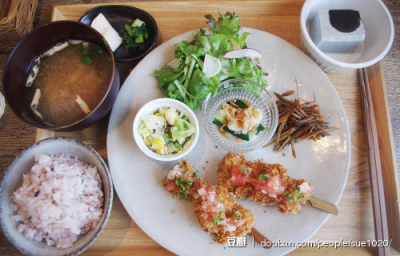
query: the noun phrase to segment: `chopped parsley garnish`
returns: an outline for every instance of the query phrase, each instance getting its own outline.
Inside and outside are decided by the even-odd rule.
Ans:
[[[213,218],[213,223],[216,225],[220,225],[220,222],[215,218]]]
[[[97,51],[90,48],[85,48],[81,46],[76,51],[79,53],[83,53],[81,56],[81,63],[87,64],[91,64],[92,63],[94,58],[100,58],[100,53]]]
[[[305,194],[304,193],[300,193],[301,189],[300,187],[296,185],[295,189],[292,191],[285,191],[282,195],[282,196],[286,196],[289,200],[291,202],[299,203],[298,202],[298,198],[305,198]],[[294,196],[293,194],[294,192]]]
[[[268,174],[264,173],[265,174],[260,175],[258,179],[258,182],[262,182],[264,180],[269,180],[269,178]]]
[[[178,177],[176,181],[175,180],[175,185],[179,188],[179,192],[178,192],[181,197],[186,198],[188,197],[188,193],[187,193],[189,188],[191,188],[193,184],[192,183],[189,179],[186,179],[186,180],[181,177]]]
[[[242,172],[246,172],[242,175],[245,176],[247,176],[250,172],[249,168],[248,170],[247,168],[245,171],[243,167],[239,167],[239,170]]]
[[[215,187],[211,187],[210,186],[209,191],[214,191]]]
[[[241,215],[240,211],[236,211],[233,215],[233,220],[235,221],[239,221],[242,217],[242,213]]]

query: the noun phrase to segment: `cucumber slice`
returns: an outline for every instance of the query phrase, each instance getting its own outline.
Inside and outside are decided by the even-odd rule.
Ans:
[[[139,35],[135,38],[135,42],[138,43],[143,43],[144,41],[143,35]]]
[[[224,119],[225,119],[223,115],[219,112],[218,112],[214,115],[214,119],[218,120],[220,123],[224,123]]]
[[[257,128],[256,131],[256,135],[257,135],[262,131],[266,130],[264,126],[260,124]]]
[[[249,141],[250,139],[250,133],[248,132],[245,134],[240,133],[236,133],[228,128],[229,127],[225,126],[223,128],[224,131],[229,133],[236,137],[246,141]],[[214,118],[212,122],[219,127],[222,127],[223,125],[223,123],[219,120],[216,118]]]
[[[137,18],[132,24],[131,27],[139,27],[143,25],[144,23],[144,22]]]

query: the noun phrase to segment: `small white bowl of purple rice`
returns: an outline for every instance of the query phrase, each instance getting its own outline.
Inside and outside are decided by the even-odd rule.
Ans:
[[[13,161],[4,174],[0,189],[0,225],[6,238],[24,255],[78,255],[88,248],[97,238],[105,226],[112,208],[113,190],[111,176],[106,164],[100,155],[88,145],[78,140],[71,138],[56,137],[40,141],[28,147]]]

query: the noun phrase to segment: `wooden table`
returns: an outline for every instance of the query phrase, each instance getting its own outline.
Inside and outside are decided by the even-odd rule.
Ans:
[[[357,71],[350,71],[338,74],[327,74],[336,88],[344,105],[347,116],[349,120],[352,143],[352,157],[348,182],[342,198],[338,206],[340,212],[338,216],[331,216],[324,226],[317,232],[311,240],[330,241],[350,240],[357,241],[365,241],[374,239],[373,217],[372,212],[367,153],[365,147],[365,143]],[[241,18],[240,25],[267,31],[280,37],[299,48],[299,16],[303,0],[279,0],[277,1],[234,1],[204,2],[199,1],[187,2],[174,1],[146,2],[137,2],[128,4],[148,11],[157,20],[161,34],[161,38],[163,42],[178,34],[205,26],[204,14],[210,13],[216,16],[218,11],[235,11]],[[90,255],[108,254],[113,255],[167,255],[171,253],[161,247],[145,234],[131,219],[116,196],[109,221],[105,229],[93,245],[83,254]],[[22,123],[7,109],[0,122],[0,160],[0,177],[16,155],[27,146],[34,142],[36,129]],[[41,1],[35,21],[35,27],[42,26],[52,20],[70,19],[77,20],[87,10],[96,5],[64,6],[53,6],[49,3],[63,4],[84,3],[89,1],[76,1],[47,0]],[[57,133],[56,135],[70,136],[79,138],[91,145],[106,159],[106,129],[108,118],[105,118],[97,125],[75,133]],[[373,248],[342,248],[338,249],[326,248],[319,249],[303,248],[290,253],[294,255],[319,255],[326,253],[350,255],[359,254],[367,255],[373,253]],[[377,64],[369,69],[369,74],[374,78],[375,90],[375,100],[386,102],[384,86],[381,64]],[[388,124],[387,105],[377,105],[378,121],[383,131],[391,130]],[[18,253],[0,232],[0,255],[17,255]],[[394,155],[389,144],[382,154],[387,157],[390,164]],[[53,134],[40,131],[37,138],[42,138]],[[380,139],[391,144],[390,138],[383,133]],[[0,68],[4,68],[5,55],[1,55]],[[55,7],[51,18],[51,7]],[[110,2],[108,1],[90,1],[94,2]],[[135,63],[129,64],[133,67]]]

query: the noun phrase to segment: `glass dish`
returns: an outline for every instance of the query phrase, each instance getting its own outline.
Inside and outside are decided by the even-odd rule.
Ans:
[[[221,83],[219,91],[213,98],[209,94],[203,102],[203,125],[209,137],[214,141],[216,145],[230,152],[248,152],[261,147],[268,143],[272,137],[278,125],[278,111],[275,101],[271,95],[266,89],[254,82],[242,79],[232,79]],[[237,139],[232,136],[225,136],[218,126],[213,123],[214,116],[223,103],[232,99],[238,99],[249,103],[263,112],[263,116],[261,123],[265,128],[265,130],[260,132],[254,140],[246,141]]]

